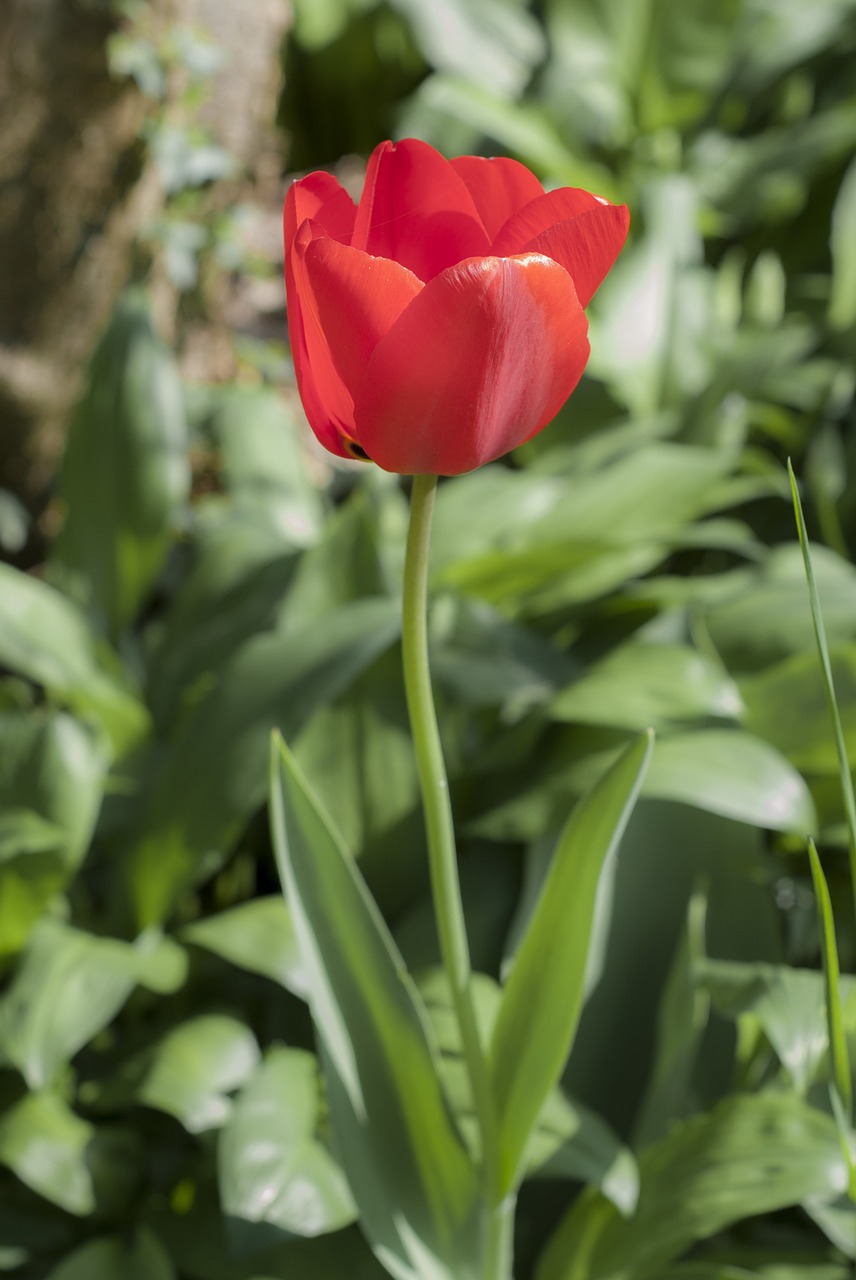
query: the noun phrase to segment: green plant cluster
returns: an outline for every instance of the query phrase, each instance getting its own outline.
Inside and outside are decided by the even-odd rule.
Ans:
[[[508,150],[553,182],[583,184],[632,206],[631,242],[591,308],[593,358],[584,382],[555,423],[508,462],[440,485],[432,551],[432,660],[458,829],[461,880],[482,1022],[487,1029],[569,812],[645,728],[658,736],[637,809],[599,888],[580,1027],[568,1070],[542,1111],[518,1208],[516,1280],[847,1280],[856,1259],[856,1209],[829,1085],[842,1066],[828,1050],[821,935],[805,837],[816,837],[838,933],[842,1042],[856,1066],[856,933],[839,771],[785,465],[790,455],[803,492],[845,746],[856,761],[856,97],[854,0],[544,0],[298,1],[282,112],[306,168],[373,145],[386,118],[448,152]],[[93,360],[57,485],[65,520],[38,572],[0,566],[0,1271],[16,1280],[375,1280],[387,1274],[356,1226],[357,1203],[397,1188],[349,1185],[336,1149],[307,1006],[307,975],[277,878],[265,810],[271,730],[279,729],[359,865],[424,998],[440,1053],[445,1101],[469,1143],[475,1126],[438,956],[400,666],[400,591],[408,503],[399,479],[355,463],[321,484],[302,429],[276,385],[188,388],[154,329],[144,293],[124,298]],[[334,80],[356,105],[376,91],[372,113],[320,110]],[[374,1114],[379,1145],[400,1120],[377,1096]],[[372,957],[343,934],[341,973]],[[439,1145],[426,1082],[425,1162]],[[405,1032],[373,1010],[398,1053]],[[423,1068],[390,1055],[395,1080]]]

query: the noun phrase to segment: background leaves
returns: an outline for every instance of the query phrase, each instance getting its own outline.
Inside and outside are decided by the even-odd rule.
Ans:
[[[356,190],[361,158],[384,136],[418,134],[447,152],[512,153],[549,184],[579,184],[632,207],[632,238],[590,310],[593,360],[566,410],[509,462],[440,485],[432,553],[432,655],[458,830],[461,878],[486,1035],[569,812],[650,725],[658,741],[634,816],[597,894],[579,1026],[568,1068],[541,1105],[517,1212],[516,1277],[623,1274],[662,1280],[845,1280],[852,1261],[852,1207],[841,1198],[815,905],[803,838],[814,833],[835,918],[849,1062],[854,1064],[854,929],[844,813],[784,467],[790,455],[800,484],[847,747],[856,737],[856,490],[853,248],[856,10],[851,0],[654,3],[294,0],[280,113],[283,167],[294,173],[329,164]],[[350,851],[381,914],[371,951],[420,1028],[419,1070],[399,1067],[393,1085],[417,1112],[424,1087],[459,1172],[477,1155],[459,1054],[441,987],[396,644],[407,486],[357,463],[334,467],[307,444],[284,345],[275,158],[258,193],[274,230],[246,243],[222,148],[158,117],[152,136],[174,182],[211,180],[212,217],[199,215],[203,189],[184,184],[159,235],[163,262],[118,307],[85,378],[50,505],[37,529],[45,554],[21,570],[31,515],[0,491],[0,776],[0,1268],[14,1280],[289,1280],[377,1280],[388,1272],[350,1219],[367,1205],[376,1238],[392,1238],[383,1191],[363,1173],[366,1138],[308,1011],[318,984],[300,951],[294,905],[283,904],[263,805],[270,729],[279,729]],[[189,74],[182,111],[193,112],[210,45],[130,24],[116,57],[155,93]],[[217,385],[195,376],[196,339],[225,280],[239,289],[235,331],[218,333]],[[184,281],[176,341],[165,336],[162,273]],[[421,1233],[433,1231],[410,1157],[402,1160]],[[362,952],[344,930],[339,978],[361,972]],[[371,1095],[384,1134],[401,1114]],[[129,279],[146,276],[151,247],[127,263]],[[460,1207],[469,1229],[469,1173],[459,1174]],[[396,976],[404,958],[417,989]]]

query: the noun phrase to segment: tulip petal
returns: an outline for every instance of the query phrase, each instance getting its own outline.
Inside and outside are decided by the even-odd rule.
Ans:
[[[353,439],[355,434],[353,402],[333,361],[308,280],[305,261],[306,250],[316,234],[324,238],[324,230],[307,220],[299,228],[286,259],[286,286],[289,333],[296,378],[305,413],[315,435],[328,450],[340,456],[350,456],[342,438]]]
[[[405,309],[425,287],[420,279],[404,266],[384,258],[378,258],[328,238],[313,238],[304,251],[305,279],[312,294],[314,309],[334,364],[347,388],[352,389],[361,382],[367,364],[380,339],[389,331]]]
[[[376,346],[354,398],[358,440],[371,458],[386,470],[404,474],[460,474],[496,458],[531,437],[550,421],[578,383],[588,357],[587,322],[568,272],[543,255],[531,254],[507,258],[486,257],[460,263],[430,281]]]
[[[285,200],[283,218],[285,250],[285,274],[289,336],[298,387],[307,417],[316,436],[328,450],[340,456],[349,456],[342,443],[342,431],[353,433],[353,410],[350,400],[331,366],[325,343],[319,340],[316,323],[312,321],[308,335],[296,272],[301,270],[294,247],[295,240],[301,227],[311,218],[328,235],[347,242],[350,238],[356,213],[354,202],[331,174],[316,171],[290,187]]]
[[[629,212],[624,205],[616,206],[582,190],[567,188],[550,192],[513,215],[501,230],[494,243],[493,252],[505,254],[542,253],[560,263],[573,278],[581,304],[586,307],[613,264],[625,240],[629,224]]]
[[[395,260],[410,269],[423,281],[427,281],[449,266],[466,258],[488,253],[489,240],[467,186],[448,161],[426,143],[409,138],[397,144],[382,143],[369,159],[363,193],[359,203],[351,245],[375,256]]]
[[[356,215],[356,207],[352,199],[333,176],[326,172],[317,171],[292,184],[286,195],[283,218],[285,249],[288,254],[299,227],[308,219],[320,225],[329,236],[344,243],[350,242]]]
[[[524,165],[510,158],[498,157],[463,156],[450,160],[451,166],[466,184],[491,243],[508,218],[545,193],[542,184]]]

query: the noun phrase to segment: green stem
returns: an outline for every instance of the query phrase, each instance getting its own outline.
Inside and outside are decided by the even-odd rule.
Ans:
[[[424,811],[433,899],[441,953],[451,993],[481,1137],[487,1216],[483,1280],[503,1280],[510,1275],[510,1214],[508,1203],[499,1201],[500,1167],[497,1124],[486,1061],[479,1038],[473,1002],[471,962],[461,898],[451,803],[431,684],[427,637],[427,586],[430,532],[438,477],[419,474],[413,481],[404,577],[402,646],[405,688]]]

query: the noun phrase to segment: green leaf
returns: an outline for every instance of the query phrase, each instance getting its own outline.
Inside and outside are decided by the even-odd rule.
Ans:
[[[74,415],[59,478],[60,493],[68,509],[66,521],[52,549],[51,570],[82,604],[104,622],[114,638],[133,620],[159,573],[176,527],[179,509],[187,499],[190,481],[182,388],[174,358],[155,334],[146,294],[132,289],[120,301],[90,366],[88,387]]]
[[[270,1238],[265,1239],[265,1227],[254,1227],[253,1250],[242,1255],[238,1257],[229,1222],[221,1210],[217,1188],[213,1181],[206,1178],[196,1184],[184,1203],[177,1200],[170,1204],[166,1197],[151,1199],[145,1210],[145,1221],[165,1244],[183,1280],[280,1280],[343,1280],[388,1280],[390,1272],[375,1259],[362,1233],[355,1227],[312,1238],[294,1237],[270,1227]]]
[[[506,0],[434,0],[430,5],[418,0],[392,0],[392,6],[406,18],[428,63],[442,72],[466,77],[467,81],[492,91],[504,99],[518,99],[528,82],[534,68],[544,57],[545,44],[541,27],[523,5]]]
[[[335,1140],[365,1228],[378,1256],[398,1276],[416,1279],[426,1273],[461,1280],[475,1276],[474,1261],[477,1255],[477,1183],[475,1170],[447,1111],[426,1029],[426,1014],[401,958],[358,871],[315,801],[288,750],[275,740],[272,758],[272,828],[277,861],[310,980],[310,1002],[320,1040]]]
[[[798,547],[793,544],[771,550],[759,568],[729,575],[723,582],[719,596],[702,613],[696,629],[709,638],[729,671],[736,675],[762,670],[773,662],[802,652],[815,652],[815,638],[810,612],[805,608],[806,584],[804,563]],[[837,646],[856,640],[856,569],[836,554],[821,546],[813,548],[812,557],[816,583],[830,644]]]
[[[127,1101],[128,1095],[140,1104],[162,1111],[177,1118],[190,1133],[200,1133],[222,1126],[232,1112],[231,1093],[250,1078],[258,1063],[260,1055],[256,1039],[244,1022],[226,1015],[202,1014],[188,1018],[170,1031],[153,1047],[143,1051],[124,1063],[118,1078],[107,1083],[97,1101],[104,1108]]]
[[[222,459],[225,485],[233,507],[274,529],[284,547],[304,548],[315,544],[321,532],[324,510],[320,491],[310,476],[301,434],[279,390],[230,386],[218,394],[209,428]]]
[[[703,246],[698,227],[698,191],[687,173],[675,173],[650,179],[644,187],[641,200],[645,231],[621,257],[599,291],[598,304],[604,322],[592,324],[593,358],[589,366],[638,417],[672,402],[685,400],[702,389],[710,377],[709,338],[712,275],[703,267]],[[657,501],[657,494],[647,491],[647,499]]]
[[[794,1090],[803,1096],[813,1083],[828,1046],[823,1003],[823,979],[820,973],[788,966],[703,959],[695,963],[695,981],[707,992],[720,1015],[733,1019],[751,1017],[756,1020],[787,1073]]]
[[[9,712],[0,714],[0,956],[17,952],[24,945],[32,925],[53,898],[67,886],[83,860],[93,832],[101,799],[107,763],[103,745],[91,731],[68,716]]]
[[[851,1191],[856,1200],[856,1158],[850,1151],[850,1135],[853,1125],[853,1091],[847,1042],[844,1029],[840,971],[834,921],[828,886],[813,840],[809,839],[808,845],[812,878],[819,916],[824,986],[826,1023],[828,1031],[828,1041],[832,1063],[831,1077],[839,1099],[843,1122],[842,1145],[850,1166]]]
[[[644,1147],[663,1136],[675,1120],[685,1118],[696,1110],[695,1067],[709,1018],[710,998],[697,981],[697,966],[703,961],[707,898],[697,890],[690,899],[685,930],[680,938],[663,988],[658,1010],[656,1048],[643,1101],[636,1118],[634,1129],[634,1145]]]
[[[219,869],[249,819],[265,800],[265,762],[271,730],[278,726],[294,736],[316,710],[342,693],[392,642],[400,630],[400,609],[392,600],[377,598],[352,603],[296,628],[288,637],[275,632],[254,637],[243,645],[177,727],[149,787],[140,790],[138,835],[129,855],[128,877],[141,926],[163,919],[183,890]]]
[[[789,460],[788,470],[801,550],[804,562],[812,621],[838,758],[841,793],[843,799],[848,835],[851,887],[856,896],[856,795],[849,765],[842,721],[837,702],[821,601],[815,578],[812,554],[809,545],[797,483]]]
[[[637,1214],[627,1220],[598,1192],[586,1191],[563,1219],[545,1248],[536,1272],[537,1280],[605,1280],[620,1274],[628,1280],[653,1280],[662,1276],[667,1263],[680,1258],[693,1244],[715,1235],[733,1223],[793,1205],[812,1195],[835,1196],[846,1187],[847,1174],[832,1119],[788,1094],[770,1093],[729,1097],[708,1114],[700,1115],[679,1126],[643,1154],[640,1161],[641,1189]]]
[[[553,718],[571,722],[629,728],[640,731],[649,726],[662,727],[688,720],[710,717],[734,719],[742,709],[740,694],[726,673],[708,658],[687,646],[666,644],[632,643],[620,647],[585,672],[552,700],[548,711]]]
[[[646,780],[645,794],[695,805],[715,813],[774,830],[804,832],[813,828],[816,822],[814,807],[806,784],[797,771],[771,746],[739,730],[695,730],[666,736],[658,742],[658,749]]]
[[[231,1218],[252,1223],[266,1223],[300,1236],[313,1236],[339,1229],[356,1219],[355,1207],[343,1173],[317,1136],[320,1106],[318,1066],[314,1057],[306,1051],[274,1047],[241,1091],[218,1143],[218,1175],[223,1212]]]
[[[816,653],[812,652],[794,656],[739,681],[746,708],[743,723],[745,728],[774,745],[804,773],[839,775],[839,761],[822,674]],[[856,759],[856,646],[849,645],[831,651],[830,662],[846,748]]]
[[[632,1214],[636,1207],[639,1191],[639,1177],[636,1159],[630,1149],[621,1142],[611,1128],[598,1114],[555,1089],[548,1097],[527,1150],[526,1177],[550,1180],[564,1178],[598,1186],[606,1198],[624,1214]]]
[[[109,1237],[90,1241],[82,1245],[51,1270],[45,1280],[175,1280],[176,1272],[163,1247],[152,1232],[143,1227],[130,1238]]]
[[[81,715],[94,717],[105,731],[117,756],[122,754],[148,734],[149,715],[120,670],[118,660],[96,636],[80,608],[48,584],[0,563],[0,664],[44,687],[53,699]]]
[[[368,669],[334,702],[320,709],[294,741],[294,755],[302,771],[311,778],[317,797],[348,847],[359,858],[380,849],[384,836],[390,832],[393,843],[398,837],[398,825],[418,811],[418,788],[401,673],[401,655],[392,648]]]
[[[648,767],[653,741],[649,732],[634,743],[577,808],[562,833],[540,897],[517,952],[506,986],[490,1046],[489,1062],[500,1125],[503,1189],[509,1190],[520,1176],[525,1150],[546,1097],[557,1082],[569,1054],[581,1008],[596,893],[603,863],[616,851]]]
[[[851,231],[856,220],[856,161],[852,161],[842,180],[833,211],[830,244],[833,262],[832,287],[829,301],[828,322],[833,329],[845,330],[856,325],[856,245]]]
[[[33,1090],[49,1085],[61,1067],[110,1022],[138,983],[148,983],[156,989],[173,990],[184,980],[184,965],[180,956],[164,970],[163,958],[152,952],[150,939],[143,937],[136,946],[113,939],[96,937],[45,915],[35,927],[17,973],[0,1002],[0,1050],[19,1069]]]
[[[21,1180],[39,1194],[69,1212],[79,1215],[88,1215],[96,1209],[95,1192],[86,1154],[95,1134],[95,1128],[73,1112],[58,1094],[47,1092],[29,1094],[0,1117],[0,1160],[14,1171]]]
[[[575,1100],[568,1099],[557,1087],[547,1097],[526,1151],[526,1178],[565,1179],[595,1183],[625,1212],[632,1212],[638,1193],[638,1175],[634,1157],[599,1116]],[[458,1025],[447,977],[441,968],[420,971],[417,982],[440,1052],[440,1066],[444,1088],[457,1123],[475,1159],[480,1155],[480,1134]],[[480,1039],[489,1044],[502,999],[502,987],[486,974],[475,973],[471,987]]]
[[[183,940],[207,949],[243,969],[266,976],[301,997],[306,997],[307,980],[288,906],[280,895],[254,899],[221,913],[201,919],[183,928],[180,935]]]

